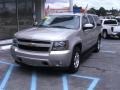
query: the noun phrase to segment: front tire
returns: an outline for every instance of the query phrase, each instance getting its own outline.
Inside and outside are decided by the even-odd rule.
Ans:
[[[69,65],[68,72],[70,73],[74,73],[78,71],[80,64],[80,52],[81,54],[80,48],[76,47],[75,47],[73,51],[71,62],[70,67]]]
[[[109,38],[108,37],[108,35],[107,31],[103,31],[102,33],[102,37],[105,39]]]
[[[101,38],[99,37],[95,46],[94,47],[94,52],[96,53],[100,51]]]

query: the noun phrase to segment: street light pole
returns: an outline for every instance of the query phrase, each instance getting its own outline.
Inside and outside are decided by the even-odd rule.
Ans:
[[[33,5],[33,18],[35,24],[36,21],[36,5],[34,0]]]
[[[18,0],[16,0],[16,16],[17,24],[17,28],[18,32],[20,27],[19,26],[19,17],[18,13],[19,15],[18,7],[19,9],[18,4]]]
[[[69,2],[70,12],[73,12],[73,0],[69,0]]]

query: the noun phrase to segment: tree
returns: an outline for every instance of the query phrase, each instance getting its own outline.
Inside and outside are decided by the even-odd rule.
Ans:
[[[94,8],[90,8],[88,11],[88,13],[95,14],[97,14],[97,10]]]
[[[113,9],[111,10],[112,14],[112,15],[117,16],[119,12],[117,9]]]
[[[101,16],[106,16],[107,14],[106,10],[104,9],[106,8],[100,7],[100,9],[98,11],[98,15]]]

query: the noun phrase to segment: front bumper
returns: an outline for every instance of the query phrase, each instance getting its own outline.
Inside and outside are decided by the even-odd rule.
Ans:
[[[70,65],[72,54],[70,51],[71,50],[59,51],[51,51],[50,53],[48,52],[35,52],[23,50],[16,48],[18,47],[12,46],[11,49],[11,53],[13,57],[15,60],[16,61],[20,63],[22,63],[33,66],[50,67],[68,67]]]
[[[114,32],[109,35],[115,37],[120,37],[120,32]]]

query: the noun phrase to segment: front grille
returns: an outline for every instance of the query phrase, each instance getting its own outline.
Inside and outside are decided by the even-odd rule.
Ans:
[[[37,51],[44,52],[48,52],[51,46],[51,42],[47,41],[41,41],[33,40],[21,39],[17,39],[17,44],[19,49],[21,49],[31,51]]]
[[[22,39],[18,39],[18,42],[22,42],[33,43],[39,43],[46,44],[50,44],[50,42],[46,41],[42,41],[32,40]]]
[[[25,50],[33,51],[37,51],[48,52],[49,51],[49,47],[40,47],[28,46],[22,45],[18,45],[18,48]]]

